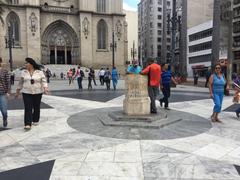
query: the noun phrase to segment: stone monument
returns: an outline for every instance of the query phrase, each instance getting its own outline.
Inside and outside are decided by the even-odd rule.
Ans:
[[[125,114],[129,116],[142,115],[149,115],[150,113],[150,99],[148,95],[148,77],[146,76],[141,75],[137,74],[127,74],[125,80],[125,89],[126,87],[125,94],[125,98],[123,102],[123,110]]]

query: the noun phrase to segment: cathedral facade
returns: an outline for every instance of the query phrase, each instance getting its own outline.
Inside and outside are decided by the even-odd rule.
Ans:
[[[0,27],[0,54],[7,62],[9,58],[9,50],[5,42],[8,38],[8,26],[11,28],[10,33],[14,40],[14,47],[12,50],[14,67],[23,65],[25,57],[31,57],[43,64],[79,64],[86,67],[90,67],[99,68],[103,66],[112,66],[112,55],[113,45],[115,46],[115,66],[120,69],[124,69],[127,58],[127,27],[125,20],[125,16],[123,12],[123,0],[38,0],[12,0],[11,4],[5,6],[5,11],[3,15],[4,25]],[[115,40],[113,43],[113,36]]]

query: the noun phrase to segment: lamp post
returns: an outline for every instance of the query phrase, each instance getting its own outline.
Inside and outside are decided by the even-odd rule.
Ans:
[[[135,59],[135,57],[137,53],[137,50],[135,48],[135,41],[133,41],[133,48],[131,48],[131,55],[133,62]]]
[[[167,16],[167,20],[168,26],[167,24],[168,33],[170,30],[170,23],[172,26],[171,31],[172,35],[171,44],[171,58],[170,63],[174,63],[175,62],[175,58],[176,42],[176,35],[178,28],[177,28],[178,26],[180,31],[181,23],[181,18],[182,17],[178,16],[176,8],[176,0],[173,0],[172,17],[171,19],[170,14],[169,12]]]
[[[13,67],[12,52],[12,48],[14,48],[14,39],[12,29],[10,24],[8,24],[8,33],[5,37],[5,40],[6,48],[9,48],[9,59],[10,67],[10,71],[13,71]]]
[[[117,43],[115,41],[115,35],[113,30],[112,35],[112,43],[110,43],[110,48],[112,52],[112,67],[115,67],[115,52],[117,47]]]

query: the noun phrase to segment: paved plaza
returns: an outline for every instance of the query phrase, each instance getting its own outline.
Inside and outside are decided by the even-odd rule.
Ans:
[[[225,97],[223,105],[224,110],[220,116],[223,123],[212,124],[209,119],[213,105],[206,88],[193,87],[180,85],[172,90],[172,94],[170,106],[171,110],[167,111],[160,109],[159,103],[157,103],[159,111],[167,114],[170,120],[180,120],[157,129],[151,128],[146,129],[134,126],[123,127],[119,126],[104,126],[100,120],[109,112],[121,110],[124,97],[124,81],[119,81],[119,87],[117,91],[106,91],[104,86],[94,86],[92,91],[85,90],[81,92],[76,89],[76,84],[68,86],[66,81],[52,81],[50,84],[51,96],[43,96],[40,125],[27,132],[23,128],[23,105],[21,99],[9,99],[9,129],[0,131],[0,180],[121,180],[240,180],[240,122],[235,116],[234,110],[237,106],[232,106],[232,97]],[[86,81],[84,85],[86,90]]]

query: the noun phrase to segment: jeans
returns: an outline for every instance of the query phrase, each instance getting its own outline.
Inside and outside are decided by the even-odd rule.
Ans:
[[[113,78],[112,81],[114,90],[116,90],[117,82],[118,84],[118,79],[117,78]]]
[[[92,78],[89,77],[88,80],[88,90],[92,89]]]
[[[158,96],[159,88],[158,87],[148,86],[148,92],[151,102],[151,107],[150,108],[151,112],[157,112],[156,104],[155,100],[156,102],[156,97]]]
[[[168,99],[170,96],[170,85],[163,85],[163,89],[162,90],[164,96],[161,100],[160,98],[160,102],[164,102],[165,106],[166,109],[169,105],[169,103]]]
[[[214,107],[213,112],[218,113],[220,113],[222,108],[222,103],[224,95],[224,93],[213,93],[213,95]]]
[[[8,107],[7,102],[6,95],[0,95],[0,108],[3,118],[4,121],[7,120],[8,115],[7,112],[7,105]]]
[[[78,77],[77,80],[79,89],[82,90],[83,89],[82,84],[82,77]]]
[[[107,90],[110,90],[110,79],[105,79],[105,83],[106,83]]]
[[[41,102],[42,94],[33,94],[35,95],[23,93],[23,98],[25,110],[24,113],[24,122],[25,126],[29,125],[30,127],[32,124],[32,122],[39,122],[40,116],[40,106]]]

